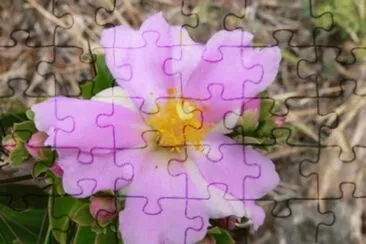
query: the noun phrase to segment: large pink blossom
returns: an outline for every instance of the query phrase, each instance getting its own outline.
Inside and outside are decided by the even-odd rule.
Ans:
[[[204,238],[207,230],[209,218],[220,218],[228,216],[246,216],[253,221],[254,229],[263,224],[265,213],[255,202],[279,184],[279,178],[271,161],[252,148],[241,145],[224,135],[235,125],[249,97],[254,97],[273,81],[278,71],[281,56],[278,47],[252,48],[252,34],[238,30],[217,32],[204,46],[193,42],[185,29],[177,26],[170,26],[159,13],[147,19],[138,31],[123,25],[103,31],[101,43],[105,51],[107,65],[119,86],[104,90],[91,100],[56,97],[33,106],[36,127],[50,135],[44,145],[50,145],[58,151],[58,164],[64,172],[62,179],[65,191],[76,197],[87,197],[101,190],[117,190],[126,196],[125,208],[120,212],[120,230],[125,243],[194,243]]]

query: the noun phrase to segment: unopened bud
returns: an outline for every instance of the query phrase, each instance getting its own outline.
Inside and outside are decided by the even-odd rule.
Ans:
[[[258,120],[259,118],[260,113],[260,109],[261,103],[259,98],[253,98],[255,99],[251,99],[244,103],[243,109],[243,113],[244,115],[248,112],[253,113],[251,114],[255,115],[255,119]]]
[[[63,173],[63,169],[59,166],[57,162],[55,162],[52,167],[49,168],[51,172],[55,174],[57,176],[61,178],[62,177],[64,172]]]
[[[275,117],[274,122],[278,127],[280,127],[284,125],[286,120],[287,119],[283,116],[277,116],[279,117]]]
[[[114,197],[110,196],[92,196],[91,198],[91,202],[89,208],[91,215],[98,221],[103,221],[101,222],[109,221],[115,218],[117,213],[116,205]]]
[[[219,220],[218,225],[220,227],[228,230],[232,230],[236,228],[235,223],[237,222],[238,218],[235,216],[228,216],[230,217],[223,218]]]
[[[41,151],[44,147],[44,143],[46,140],[48,136],[45,132],[38,132],[34,133],[26,145],[27,150],[34,158],[39,159],[40,159],[40,153]]]
[[[5,139],[2,144],[3,144],[4,149],[9,152],[11,152],[15,150],[17,144],[15,139],[13,138],[8,138],[10,139]]]

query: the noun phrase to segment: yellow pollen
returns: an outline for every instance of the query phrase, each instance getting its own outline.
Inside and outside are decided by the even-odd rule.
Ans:
[[[181,99],[169,99],[160,109],[158,113],[151,115],[147,122],[149,126],[150,126],[158,132],[157,143],[158,146],[169,148],[174,152],[180,152],[181,148],[187,145],[193,145],[196,150],[202,151],[202,140],[212,127],[210,125],[202,123],[201,114],[196,105],[192,102],[185,101]]]

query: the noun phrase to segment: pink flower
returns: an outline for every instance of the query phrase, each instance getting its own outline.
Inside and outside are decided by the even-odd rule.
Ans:
[[[31,136],[31,137],[26,145],[26,148],[29,153],[30,154],[36,159],[40,159],[41,157],[41,151],[44,147],[44,143],[46,140],[48,136],[46,133],[39,131],[35,133]]]
[[[139,30],[133,30],[124,25],[104,30],[101,42],[105,52],[107,65],[119,86],[103,91],[90,101],[61,97],[55,97],[32,107],[37,128],[49,134],[45,144],[57,149],[59,166],[64,170],[63,185],[66,192],[76,197],[87,197],[101,190],[118,190],[126,196],[125,208],[119,213],[121,233],[125,243],[195,243],[205,237],[209,218],[221,218],[233,215],[239,217],[246,216],[252,220],[256,229],[264,222],[265,212],[254,202],[278,185],[279,177],[272,162],[253,149],[240,145],[224,135],[236,124],[247,97],[254,97],[271,83],[277,74],[281,57],[279,48],[271,47],[260,49],[252,48],[252,33],[237,31],[219,31],[204,45],[193,43],[186,30],[176,26],[169,26],[160,13],[147,19]]]

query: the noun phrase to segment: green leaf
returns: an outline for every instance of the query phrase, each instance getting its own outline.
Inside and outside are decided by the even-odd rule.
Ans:
[[[30,138],[37,130],[33,121],[26,121],[19,123],[15,123],[13,127],[13,131],[14,137],[19,139],[21,142],[26,143]]]
[[[12,166],[18,166],[25,162],[29,157],[30,156],[23,143],[19,142],[17,142],[15,149],[10,153],[9,158],[10,161]]]
[[[266,99],[262,99],[261,102],[260,113],[259,117],[259,121],[264,121],[270,117],[272,116],[272,114],[271,112],[274,106],[274,101]]]
[[[47,194],[40,188],[36,186],[32,185],[10,184],[0,184],[0,203],[17,211],[23,211],[29,208],[39,209],[46,208],[47,204]]]
[[[48,171],[48,169],[47,165],[46,165],[41,162],[37,162],[35,166],[33,167],[32,174],[34,178],[35,176],[35,178]]]
[[[31,110],[27,110],[25,113],[26,117],[30,120],[34,120],[35,113]]]
[[[109,228],[107,228],[105,232],[103,232],[97,233],[95,241],[95,244],[115,243],[119,243],[118,233],[114,232]]]
[[[235,240],[231,237],[230,233],[227,230],[217,227],[214,228],[208,231],[208,234],[213,237],[216,241],[216,244],[234,244],[235,242]]]
[[[24,211],[16,211],[4,205],[0,205],[0,236],[4,239],[0,239],[1,243],[21,243],[32,244],[37,242],[43,236],[41,232],[42,228],[47,230],[47,226],[42,226],[47,223],[43,220],[45,216],[46,209],[28,209]]]
[[[41,148],[40,153],[40,158],[42,158],[41,162],[45,165],[49,167],[52,166],[55,161],[56,161],[57,155],[56,151],[54,151],[50,148],[46,147],[47,148]]]
[[[97,55],[96,58],[96,65],[95,63],[96,73],[97,73],[95,77],[92,81],[88,82],[85,84],[81,85],[81,96],[85,99],[89,99],[94,96],[99,92],[114,85],[114,80],[112,76],[108,70],[107,65],[106,67],[104,56],[100,55]]]
[[[83,226],[90,226],[94,220],[94,219],[91,215],[89,209],[89,204],[85,204],[79,208],[74,214],[72,217],[73,221],[77,223],[78,225]]]
[[[1,139],[7,134],[7,130],[15,124],[13,123],[21,122],[27,120],[27,118],[25,115],[25,113],[13,113],[9,114],[5,114],[0,116],[0,127]]]
[[[218,227],[216,226],[212,228],[207,231],[207,234],[221,234],[221,229]]]
[[[53,188],[50,193],[49,201],[48,205],[48,209],[50,224],[54,238],[61,243],[67,243],[68,237],[68,232],[70,229],[71,222],[71,218],[75,213],[84,203],[86,202],[80,199],[73,198],[67,195],[57,195],[57,186],[61,185],[60,180],[53,176],[52,177],[53,183]]]
[[[76,234],[73,240],[73,244],[82,244],[91,243],[95,243],[96,234],[92,231],[90,227],[83,227],[79,226],[77,230]],[[107,241],[106,243],[108,243]]]

